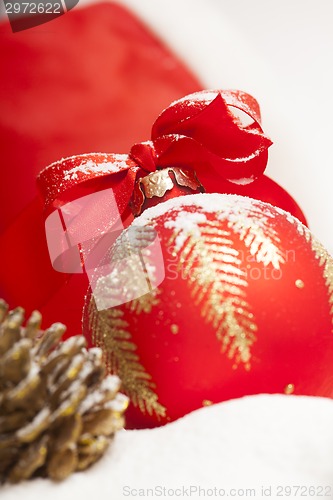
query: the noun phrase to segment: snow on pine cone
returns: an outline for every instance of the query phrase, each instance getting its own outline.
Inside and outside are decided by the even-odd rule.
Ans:
[[[128,404],[128,398],[119,392],[121,381],[117,376],[105,376],[105,372],[101,349],[97,348],[86,350],[84,338],[79,335],[60,342],[66,327],[58,322],[44,332],[40,331],[41,317],[40,312],[34,311],[24,327],[22,326],[24,319],[24,310],[18,307],[9,313],[6,302],[0,300],[0,482],[16,482],[36,476],[47,476],[55,480],[61,480],[76,470],[84,470],[100,458],[108,446],[115,432],[124,426],[123,414]]]

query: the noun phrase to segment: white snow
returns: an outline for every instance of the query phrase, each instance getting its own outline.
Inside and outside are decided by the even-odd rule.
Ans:
[[[79,155],[81,163],[77,166],[74,166],[63,172],[64,180],[74,180],[78,179],[78,174],[85,175],[89,175],[92,173],[116,173],[128,167],[127,160],[128,162],[128,155],[124,154],[91,153]],[[64,158],[49,165],[41,172],[42,176],[49,168],[60,167],[63,163],[68,164],[77,161],[78,156],[73,156]]]
[[[147,209],[138,217],[133,221],[132,226],[144,226],[150,223],[154,219],[163,215],[168,212],[178,211],[183,207],[194,207],[207,213],[219,212],[221,218],[233,218],[235,213],[239,218],[243,213],[244,219],[249,212],[258,211],[264,217],[274,218],[277,209],[268,203],[237,195],[213,193],[200,193],[189,196],[187,195],[174,198]],[[184,218],[188,219],[183,222],[189,225],[204,221],[199,219],[202,214],[192,213],[184,211],[179,213],[184,215],[184,217],[179,216],[178,220],[181,225]],[[281,215],[289,216],[291,215],[279,208],[278,213]],[[172,221],[166,221],[166,227],[176,227]],[[264,227],[264,220],[261,225]]]
[[[177,213],[177,217],[173,220],[169,220],[165,222],[165,227],[171,229],[175,229],[180,231],[176,238],[175,243],[176,249],[180,249],[184,243],[189,234],[190,234],[196,238],[200,237],[200,232],[198,224],[206,222],[207,218],[205,214],[201,213],[191,213],[187,211],[182,211]]]
[[[277,395],[256,395],[203,408],[177,421],[160,428],[150,430],[120,431],[105,456],[87,472],[74,474],[63,483],[55,484],[46,479],[40,479],[14,486],[4,486],[1,491],[1,500],[56,500],[60,498],[71,500],[117,500],[139,496],[138,488],[144,488],[148,498],[158,498],[145,490],[159,487],[174,490],[179,488],[202,487],[201,495],[194,491],[190,498],[202,498],[204,489],[224,489],[231,497],[231,489],[242,490],[255,489],[256,498],[262,498],[261,487],[272,488],[269,498],[278,499],[278,487],[301,486],[306,493],[311,486],[317,488],[317,494],[323,488],[329,490],[333,479],[333,400],[321,398]],[[327,496],[305,494],[304,497],[321,498],[331,498]],[[235,497],[247,497],[241,490]]]
[[[74,167],[68,170],[64,171],[64,180],[73,180],[78,179],[78,173],[88,175],[92,173],[113,173],[118,172],[119,168],[124,168],[125,164],[125,161],[123,161],[96,163],[90,160],[77,167]]]
[[[186,106],[193,105],[195,105],[198,101],[200,102],[204,102],[207,104],[211,103],[217,96],[219,92],[217,91],[219,90],[204,90],[204,92],[197,92],[183,97],[175,101],[170,104],[170,107],[175,105],[177,104],[186,103]]]

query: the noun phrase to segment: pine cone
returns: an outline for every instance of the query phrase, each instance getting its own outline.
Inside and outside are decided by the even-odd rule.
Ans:
[[[37,312],[33,312],[25,327],[22,326],[24,319],[24,309],[18,308],[8,313],[6,303],[0,299],[0,482],[16,482],[36,476],[47,476],[55,480],[62,480],[75,470],[84,470],[100,458],[108,446],[115,432],[124,426],[123,414],[128,404],[127,397],[119,393],[120,381],[118,377],[109,375],[104,379],[105,371],[101,350],[97,348],[86,350],[84,337],[78,335],[60,343],[65,327],[61,323],[54,324],[44,332],[40,331],[41,315]]]

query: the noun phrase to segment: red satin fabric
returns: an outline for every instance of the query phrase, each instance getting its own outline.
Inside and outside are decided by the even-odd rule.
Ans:
[[[102,3],[82,9],[76,8],[48,24],[13,34],[6,19],[0,26],[0,64],[3,76],[0,82],[0,158],[1,162],[0,207],[0,293],[12,306],[21,305],[29,312],[34,308],[42,309],[45,325],[55,321],[65,321],[71,334],[80,332],[83,303],[88,284],[85,277],[58,273],[52,269],[47,251],[41,201],[37,200],[36,175],[47,165],[65,156],[94,151],[127,153],[133,143],[143,140],[149,136],[152,123],[161,110],[172,101],[200,88],[199,82],[173,54],[137,19],[128,11],[115,3]]]

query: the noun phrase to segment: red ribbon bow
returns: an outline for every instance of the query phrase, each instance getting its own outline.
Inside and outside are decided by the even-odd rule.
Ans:
[[[240,91],[218,91],[197,92],[173,103],[160,114],[152,128],[152,140],[134,145],[128,155],[110,155],[103,154],[81,155],[56,162],[42,171],[38,179],[39,186],[44,197],[47,214],[68,201],[89,192],[105,189],[106,186],[112,188],[121,214],[125,212],[132,196],[135,180],[157,169],[169,167],[185,167],[193,169],[202,183],[214,183],[214,177],[218,176],[227,181],[238,184],[248,184],[260,176],[265,171],[268,155],[267,151],[272,142],[264,135],[260,122],[260,112],[258,102],[248,94]],[[241,116],[234,113],[237,109]]]
[[[217,175],[230,182],[238,184],[247,184],[259,177],[265,170],[268,158],[267,151],[272,142],[264,135],[260,122],[260,113],[259,106],[256,100],[248,94],[240,91],[201,91],[174,102],[157,118],[152,129],[152,141],[134,145],[131,150],[130,157],[143,169],[147,171],[153,171],[158,168],[173,167],[190,167],[195,171],[200,180],[207,172]],[[235,110],[240,111],[243,116],[236,116]],[[244,124],[244,116],[249,122]]]

